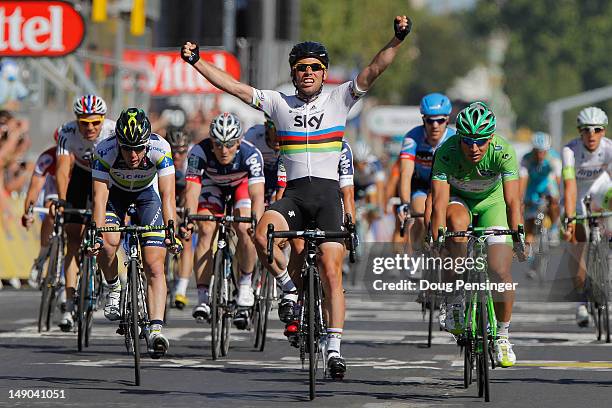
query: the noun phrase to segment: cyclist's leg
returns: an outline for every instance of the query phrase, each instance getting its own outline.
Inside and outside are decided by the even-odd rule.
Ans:
[[[212,274],[213,262],[213,255],[212,246],[214,237],[216,236],[217,226],[215,222],[206,222],[198,221],[198,239],[194,253],[194,268],[198,293],[198,301],[193,310],[192,314],[199,322],[201,318],[208,319],[210,315],[209,300],[209,287]],[[223,213],[224,207],[223,195],[219,187],[207,181],[204,181],[198,204],[198,214],[204,214]]]
[[[237,247],[237,253],[239,261],[240,278],[238,283],[239,289],[237,304],[238,306],[249,307],[253,306],[254,302],[254,294],[252,288],[252,276],[257,258],[257,253],[252,239],[249,234],[250,224],[243,223],[233,224],[238,238]],[[246,179],[234,190],[234,198],[235,202],[234,209],[234,214],[244,217],[251,217],[251,202],[248,191],[248,180]]]
[[[194,254],[191,236],[189,239],[180,238],[183,245],[183,250],[180,255],[179,260],[179,265],[178,278],[174,293],[174,299],[177,307],[184,308],[188,303],[186,292],[193,270],[193,258]]]
[[[444,322],[444,329],[454,334],[460,334],[463,330],[465,304],[462,291],[456,291],[452,293],[445,293],[441,308],[441,314],[445,319],[440,318],[440,323]],[[456,197],[451,197],[447,208],[446,223],[449,231],[466,231],[470,224],[471,218],[470,207],[466,200]],[[467,238],[461,238],[457,237],[449,240],[447,246],[451,258],[466,257],[466,248]],[[449,282],[454,283],[458,277],[454,270],[442,269],[443,274],[442,278],[443,282]]]
[[[104,276],[108,288],[104,310],[104,314],[107,319],[114,321],[120,319],[120,307],[121,283],[118,274],[118,259],[116,255],[118,249],[121,241],[121,234],[117,233],[103,233],[104,244],[97,258],[97,262]],[[107,204],[105,222],[105,226],[121,225],[124,219],[127,206],[122,197],[125,197],[111,188]]]

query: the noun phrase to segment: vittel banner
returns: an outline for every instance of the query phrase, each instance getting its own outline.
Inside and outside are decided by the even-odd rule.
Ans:
[[[50,57],[66,55],[76,50],[83,40],[85,32],[83,17],[68,3],[61,1],[0,1],[0,56],[27,57]]]

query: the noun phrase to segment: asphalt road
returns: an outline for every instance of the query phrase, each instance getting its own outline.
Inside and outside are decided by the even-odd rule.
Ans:
[[[171,342],[169,354],[161,361],[143,357],[142,386],[133,386],[133,358],[126,353],[122,337],[115,334],[116,325],[105,321],[101,313],[97,311],[91,347],[80,353],[76,349],[76,334],[60,332],[55,326],[49,333],[38,334],[34,326],[40,292],[26,289],[18,290],[4,289],[0,294],[0,406],[197,407],[286,407],[290,406],[383,407],[475,406],[484,405],[499,407],[609,407],[612,400],[612,345],[595,341],[594,329],[578,329],[573,320],[574,309],[572,303],[518,303],[515,308],[511,336],[518,358],[518,365],[509,369],[495,369],[491,374],[492,403],[486,404],[476,396],[476,386],[464,390],[462,383],[463,359],[449,334],[436,331],[432,348],[425,348],[426,326],[417,303],[401,301],[372,301],[364,294],[349,290],[347,322],[341,349],[348,362],[348,373],[343,382],[319,381],[317,400],[308,403],[308,372],[301,369],[297,351],[284,339],[274,311],[265,352],[253,351],[251,333],[234,331],[229,357],[216,361],[211,360],[209,327],[195,324],[188,311],[172,310],[169,324],[164,330]],[[9,398],[18,390],[63,390],[64,399]]]

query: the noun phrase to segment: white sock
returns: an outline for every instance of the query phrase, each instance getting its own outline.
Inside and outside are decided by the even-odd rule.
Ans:
[[[241,271],[241,276],[239,281],[239,285],[249,285],[249,287],[252,283],[252,273],[246,273]]]
[[[340,347],[343,329],[339,328],[327,328],[327,339],[328,343],[327,346],[327,350],[328,354],[332,352],[336,352],[340,355]]]
[[[297,290],[289,275],[287,270],[285,270],[280,276],[276,277],[277,282],[281,285],[283,292],[287,293],[288,292],[293,292]]]
[[[209,287],[199,286],[198,289],[198,303],[200,304],[205,303],[203,304],[208,304],[209,302]]]
[[[504,322],[498,321],[497,324],[497,336],[500,337],[509,337],[509,330],[510,322]]]
[[[176,284],[175,295],[178,294],[184,295],[186,294],[186,290],[188,286],[189,280],[189,278],[179,278]]]

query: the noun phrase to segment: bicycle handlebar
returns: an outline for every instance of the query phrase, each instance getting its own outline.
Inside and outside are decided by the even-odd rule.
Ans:
[[[612,211],[605,211],[603,212],[595,212],[588,215],[575,216],[571,217],[566,217],[564,221],[564,225],[566,226],[570,223],[574,221],[591,220],[602,218],[612,217]]]
[[[410,213],[410,217],[406,218],[400,222],[400,237],[404,238],[405,232],[405,228],[409,219],[416,218],[424,217],[424,213]],[[408,214],[408,211],[404,211],[404,214]]]

